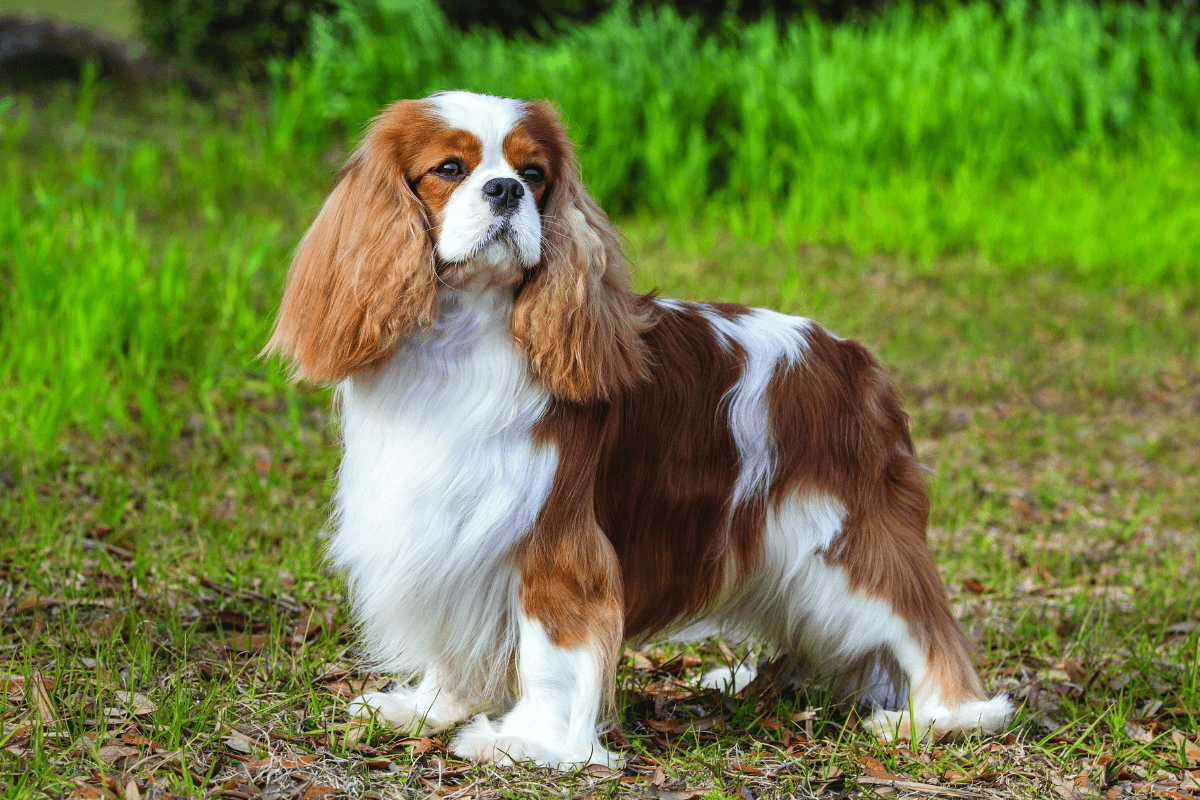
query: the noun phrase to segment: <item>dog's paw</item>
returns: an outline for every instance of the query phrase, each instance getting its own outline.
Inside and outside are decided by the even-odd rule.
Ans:
[[[741,664],[735,668],[723,667],[714,669],[704,674],[700,679],[700,686],[703,688],[736,694],[741,691],[753,681],[757,674],[756,668],[750,664]]]
[[[389,692],[367,692],[353,699],[349,706],[349,712],[353,717],[364,718],[373,717],[403,732],[412,733],[433,733],[449,727],[462,719],[466,714],[456,716],[450,704],[430,699],[407,687],[403,687]]]
[[[1016,712],[1007,696],[1001,694],[989,700],[971,701],[963,703],[952,709],[941,706],[916,708],[912,715],[905,709],[892,711],[880,710],[871,715],[867,724],[874,733],[885,741],[919,740],[930,737],[936,740],[946,735],[993,734],[1005,727]]]
[[[566,771],[589,764],[596,764],[615,769],[622,768],[621,756],[604,748],[594,736],[580,741],[559,740],[552,742],[543,741],[525,732],[507,730],[503,723],[493,723],[484,715],[478,715],[462,728],[452,745],[451,752],[462,758],[482,763],[505,764],[531,763],[535,765]]]

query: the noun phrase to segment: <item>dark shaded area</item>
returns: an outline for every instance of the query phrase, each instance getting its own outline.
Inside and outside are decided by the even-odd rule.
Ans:
[[[140,45],[66,23],[15,16],[0,17],[0,84],[21,85],[79,78],[84,62],[96,61],[100,76],[136,81],[182,75],[193,90],[208,89],[231,78],[264,79],[268,60],[300,56],[310,44],[314,19],[335,14],[340,4],[350,2],[365,9],[378,8],[377,0],[139,0],[140,32],[153,54]],[[569,25],[589,22],[618,5],[616,0],[437,0],[448,20],[461,31],[487,27],[509,37],[548,38]],[[772,15],[781,22],[809,15],[834,23],[866,19],[901,0],[631,0],[635,11],[672,8],[682,16],[697,18],[707,32]],[[906,0],[926,13],[938,14],[956,4],[956,0]],[[1160,7],[1185,9],[1190,16],[1200,14],[1200,0],[1161,0]],[[1031,0],[1027,13],[1034,13],[1043,0]],[[1140,7],[1155,0],[1124,0]],[[999,10],[1007,0],[987,0]]]
[[[145,48],[134,42],[120,40],[92,30],[56,21],[11,15],[0,17],[0,85],[27,86],[59,80],[79,80],[84,63],[95,62],[100,76],[130,81],[160,80],[174,73],[170,65],[153,57]]]
[[[271,57],[293,58],[308,46],[314,19],[334,13],[338,4],[333,0],[139,0],[141,34],[155,51],[173,60],[185,70],[259,79],[265,77],[264,65]]]
[[[497,30],[509,37],[522,34],[541,38],[560,30],[564,24],[590,21],[614,6],[613,0],[439,0],[438,4],[449,21],[462,30],[481,27]]]

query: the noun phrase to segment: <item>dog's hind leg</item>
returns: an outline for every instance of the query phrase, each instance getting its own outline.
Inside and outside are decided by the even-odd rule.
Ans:
[[[906,447],[897,449],[874,480],[867,481],[847,511],[841,531],[825,556],[830,565],[845,571],[851,591],[883,605],[893,621],[886,651],[888,658],[876,663],[884,672],[908,682],[908,696],[900,708],[879,710],[871,717],[870,726],[884,738],[917,738],[951,733],[996,732],[1014,714],[1010,701],[1002,695],[989,699],[974,668],[969,644],[953,615],[925,537],[928,504],[916,459]],[[893,664],[903,676],[894,675]]]
[[[840,690],[858,693],[860,700],[903,707],[879,710],[871,719],[871,727],[886,737],[909,737],[915,734],[998,730],[1013,713],[1006,697],[988,699],[973,666],[967,642],[954,618],[925,536],[929,505],[900,398],[874,357],[857,342],[840,340],[814,329],[808,334],[808,351],[796,366],[778,376],[767,395],[771,429],[777,443],[762,564],[768,578],[758,589],[786,611],[784,623],[774,623],[771,637],[788,652],[807,657]]]
[[[781,687],[808,679],[831,683],[834,696],[874,711],[868,724],[886,739],[998,730],[1012,715],[1012,706],[1004,695],[988,699],[974,669],[968,644],[951,612],[940,579],[924,539],[924,517],[919,513],[910,517],[915,527],[903,528],[903,515],[887,513],[883,503],[874,506],[875,519],[848,510],[835,498],[812,493],[796,493],[768,516],[762,559],[744,589],[727,604],[734,621],[757,631],[774,662],[775,682]],[[886,525],[893,534],[882,542],[863,535],[861,525]]]

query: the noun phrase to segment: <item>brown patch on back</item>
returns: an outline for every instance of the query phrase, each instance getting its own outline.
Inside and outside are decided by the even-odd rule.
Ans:
[[[559,476],[572,475],[563,485],[576,486],[573,502],[593,502],[596,523],[610,541],[620,563],[626,637],[635,638],[659,631],[673,622],[702,611],[721,588],[732,557],[741,568],[748,568],[760,543],[762,508],[739,512],[733,526],[728,526],[729,506],[739,469],[738,453],[727,424],[727,407],[722,401],[744,367],[744,353],[724,350],[696,307],[679,312],[659,311],[656,323],[643,335],[652,378],[630,387],[609,402],[556,403],[539,425],[537,434],[555,443],[559,451]],[[648,312],[654,311],[650,300],[641,300]]]
[[[778,449],[778,459],[769,499],[776,507],[792,494],[815,490],[838,498],[848,511],[842,530],[825,555],[826,560],[846,569],[851,589],[887,601],[924,644],[945,702],[954,704],[968,698],[983,698],[983,689],[970,661],[966,642],[951,612],[925,537],[929,505],[900,399],[875,358],[859,342],[837,339],[815,324],[807,335],[809,350],[798,365],[781,369],[768,387],[768,407]]]

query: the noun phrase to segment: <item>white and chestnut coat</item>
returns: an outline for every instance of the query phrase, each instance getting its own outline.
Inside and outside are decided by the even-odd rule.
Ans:
[[[290,359],[299,378],[338,386],[345,451],[338,475],[329,554],[348,574],[355,617],[378,669],[422,677],[417,684],[360,697],[353,707],[404,728],[442,729],[476,715],[456,736],[454,752],[479,761],[526,761],[558,767],[619,761],[598,742],[598,727],[610,714],[616,663],[625,640],[723,630],[752,635],[800,676],[832,681],[840,694],[876,709],[869,723],[885,737],[997,730],[1012,714],[1006,697],[986,698],[925,542],[927,500],[899,398],[870,352],[809,320],[737,305],[666,300],[633,293],[613,227],[580,183],[572,145],[549,105],[451,91],[389,106],[372,123],[295,255],[273,336],[265,349]]]

